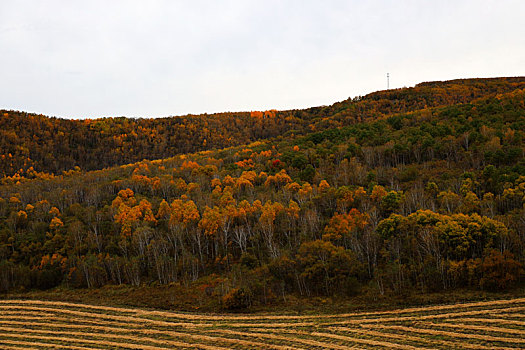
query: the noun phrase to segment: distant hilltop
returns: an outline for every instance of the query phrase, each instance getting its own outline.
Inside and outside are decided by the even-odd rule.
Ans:
[[[378,91],[362,97],[352,98],[326,106],[314,107],[301,110],[235,112],[181,116],[153,119],[106,118],[82,120],[63,119],[16,111],[0,110],[0,176],[27,175],[28,170],[45,173],[56,174],[78,167],[84,170],[94,170],[116,165],[126,164],[146,159],[161,159],[178,154],[234,146],[270,138],[303,135],[310,132],[339,127],[396,113],[404,113],[432,107],[471,102],[477,99],[525,88],[525,77],[505,77],[503,78],[463,79],[419,83],[416,87]]]

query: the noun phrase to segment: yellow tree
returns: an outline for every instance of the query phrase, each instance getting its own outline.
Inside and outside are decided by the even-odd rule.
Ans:
[[[153,224],[157,222],[152,211],[152,206],[150,202],[145,199],[141,200],[138,205],[132,189],[127,189],[119,191],[118,195],[112,203],[112,207],[117,210],[114,216],[115,221],[121,225],[121,235],[125,238],[131,237],[134,229],[142,223],[149,224]]]
[[[447,212],[450,213],[454,212],[457,207],[459,206],[460,198],[457,194],[449,190],[447,191],[443,191],[438,194],[438,199],[442,206],[446,208]]]
[[[262,208],[260,217],[259,221],[263,235],[263,237],[272,257],[276,258],[279,254],[278,248],[274,240],[275,226],[275,221],[277,217],[280,213],[284,211],[284,207],[281,203],[277,202],[273,203],[271,201],[267,201]]]
[[[353,207],[347,214],[335,214],[330,220],[324,231],[323,240],[326,240],[334,242],[338,241],[344,238],[349,238],[355,230],[361,230],[368,225],[369,221],[369,217],[367,213],[362,213]]]
[[[168,220],[170,216],[171,209],[169,203],[165,200],[163,199],[159,206],[159,209],[156,216],[158,220]]]
[[[387,192],[384,187],[379,185],[375,185],[372,190],[372,192],[370,196],[370,199],[376,203],[380,203],[384,196],[385,197],[387,194]]]

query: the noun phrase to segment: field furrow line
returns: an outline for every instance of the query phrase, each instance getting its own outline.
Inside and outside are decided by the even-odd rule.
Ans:
[[[22,349],[27,350],[39,350],[39,348],[33,346],[37,345],[29,342],[22,342],[26,344],[22,344],[18,342],[7,340],[1,340],[0,338],[0,345],[3,350],[18,350]],[[88,348],[82,348],[82,350],[86,350]]]
[[[52,328],[69,329],[85,329],[101,331],[105,333],[99,333],[91,332],[90,335],[97,336],[101,334],[112,334],[113,338],[119,338],[121,333],[132,334],[142,333],[149,335],[160,335],[176,337],[190,338],[199,341],[204,341],[215,342],[219,341],[233,344],[250,346],[251,347],[256,346],[264,348],[285,349],[293,349],[290,347],[284,347],[276,345],[245,340],[220,337],[188,333],[184,333],[172,331],[140,328],[120,328],[103,326],[89,325],[90,326],[75,324],[51,323],[47,320],[44,322],[31,322],[9,321],[4,321],[0,320],[0,325],[2,324],[26,326],[43,326]],[[141,340],[146,341],[154,340],[157,341],[157,339],[140,337]]]
[[[261,347],[264,349],[269,349],[292,350],[296,350],[298,349],[290,346],[282,346],[277,344],[263,343],[255,341],[239,339],[222,337],[217,336],[201,335],[189,335],[187,336],[197,340],[204,340],[212,342],[216,342],[219,341],[232,344],[249,346],[251,348],[255,347],[253,346]],[[153,332],[150,334],[164,334],[166,331],[150,330],[146,332]]]
[[[525,298],[518,298],[516,299],[509,299],[467,303],[463,303],[433,306],[370,312],[361,312],[340,314],[324,315],[267,315],[245,316],[219,315],[211,315],[205,314],[199,315],[153,310],[144,310],[127,308],[91,305],[76,303],[50,301],[28,300],[0,300],[0,304],[28,304],[49,305],[65,307],[74,307],[95,310],[116,312],[133,314],[138,316],[146,314],[150,315],[193,320],[217,320],[221,321],[228,320],[286,319],[311,319],[334,318],[357,317],[376,315],[383,315],[409,313],[415,313],[453,309],[479,307],[500,306],[510,304],[518,304],[525,303]]]
[[[425,322],[420,322],[426,326],[437,327],[449,328],[460,329],[466,329],[483,331],[488,332],[509,333],[507,334],[525,335],[525,330],[514,329],[497,327],[486,326],[476,325],[470,325],[462,323],[454,323],[454,324],[446,322],[441,323]]]
[[[389,348],[403,349],[408,350],[412,350],[421,349],[421,347],[416,347],[408,345],[390,342],[373,340],[372,339],[360,338],[346,336],[330,333],[315,331],[310,332],[306,331],[295,330],[291,330],[279,330],[283,333],[299,335],[307,335],[319,337],[339,340],[364,345],[379,346]],[[258,331],[264,331],[264,329],[258,329]],[[296,338],[292,338],[293,340],[298,339]]]
[[[366,328],[366,330],[344,327],[332,327],[328,329],[330,329],[353,332],[362,334],[367,335],[375,336],[381,338],[389,338],[403,340],[410,340],[415,342],[419,342],[427,344],[436,346],[437,345],[447,346],[449,348],[474,349],[485,350],[491,350],[496,349],[492,346],[488,347],[480,344],[472,344],[467,342],[463,342],[458,340],[454,341],[450,341],[439,339],[434,339],[416,336],[408,334],[392,333],[378,331],[372,330],[374,328]],[[514,348],[496,348],[499,349],[510,349],[515,350]]]
[[[461,348],[478,349],[493,349],[492,347],[474,346],[468,343],[457,342],[442,340],[434,339],[430,339],[422,337],[405,334],[391,333],[385,332],[375,331],[368,329],[364,330],[360,329],[344,327],[330,327],[329,330],[344,331],[356,333],[370,336],[374,336],[382,339],[387,338],[399,340],[409,340],[414,342],[426,344],[430,346],[441,345],[446,346],[452,348],[460,346]],[[423,350],[423,347],[417,347]]]
[[[63,309],[59,309],[43,307],[32,307],[30,306],[25,309],[28,310],[43,311],[52,312],[58,314],[63,314],[72,315],[91,318],[113,320],[117,320],[125,322],[142,322],[156,325],[165,326],[175,326],[192,327],[196,323],[182,322],[175,322],[154,320],[146,318],[138,317],[114,315],[100,314],[73,310]],[[11,308],[3,306],[0,310],[3,308]]]
[[[198,348],[212,350],[226,350],[227,348],[194,343],[188,343],[170,340],[159,340],[151,338],[146,338],[134,336],[115,336],[102,333],[91,333],[85,332],[63,331],[38,330],[23,328],[19,328],[0,326],[0,330],[11,332],[31,333],[44,334],[57,334],[57,336],[46,336],[47,339],[57,339],[55,340],[70,339],[66,341],[85,343],[117,346],[134,349],[169,349],[174,346],[192,348]],[[99,337],[109,339],[124,339],[128,341],[132,341],[141,342],[146,341],[150,343],[155,343],[163,347],[140,344],[109,341],[97,340],[78,338],[70,338],[58,336],[58,334],[81,337],[82,336]],[[10,333],[10,337],[14,334]],[[28,336],[25,333],[24,336]]]
[[[525,313],[508,313],[504,315],[504,316],[508,318],[518,318],[519,321],[525,321]]]
[[[44,312],[26,311],[22,309],[21,310],[3,309],[0,307],[1,314],[0,317],[3,318],[7,318],[12,317],[17,315],[21,315],[39,317],[52,317],[56,314],[52,312]]]
[[[394,322],[415,321],[420,320],[431,319],[452,318],[460,316],[480,315],[487,314],[499,314],[507,312],[520,311],[525,310],[525,307],[512,307],[514,308],[498,309],[490,309],[482,310],[464,311],[441,314],[424,315],[410,316],[388,317],[380,318],[373,318],[353,319],[342,321],[331,322],[328,324],[350,324],[373,323]]]
[[[358,349],[355,347],[350,347],[337,344],[322,342],[314,340],[299,338],[293,338],[272,334],[267,334],[268,330],[264,329],[257,329],[262,333],[256,332],[244,332],[236,331],[221,329],[217,329],[212,331],[226,334],[248,336],[262,338],[267,338],[269,339],[286,341],[294,343],[300,343],[305,344],[311,346],[315,346],[320,347],[324,349],[336,349],[343,350],[354,349]]]
[[[189,314],[176,312],[90,305],[77,303],[27,300],[0,300],[0,348],[54,348],[63,349],[118,348],[150,350],[180,348],[196,348],[210,350],[250,348],[285,350],[311,349],[315,348],[343,350],[361,348],[380,348],[410,350],[434,350],[443,348],[488,349],[514,350],[525,347],[525,298],[485,301],[372,312],[362,312],[326,315],[247,315]]]
[[[356,324],[367,323],[390,322],[415,321],[420,320],[431,319],[452,318],[460,316],[465,316],[489,314],[498,314],[525,310],[525,306],[520,307],[516,307],[496,309],[474,310],[441,314],[424,315],[375,318],[349,319],[349,320],[329,322],[329,324],[335,325],[340,324]],[[25,310],[32,310],[38,312],[45,311],[94,318],[99,318],[113,320],[118,320],[126,322],[138,322],[140,321],[161,326],[201,327],[215,324],[209,322],[207,325],[203,322],[199,323],[164,321],[154,320],[144,317],[140,317],[113,315],[109,315],[72,310],[44,307],[36,307],[28,305]],[[3,305],[0,309],[18,309],[18,307],[9,305]],[[143,312],[141,316],[146,316],[151,315]]]
[[[29,299],[25,300],[21,299],[6,299],[4,300],[0,300],[0,304],[13,304],[28,305],[26,304],[35,305],[49,305],[65,307],[76,308],[81,308],[94,310],[107,311],[119,312],[124,313],[129,313],[136,314],[137,310],[130,308],[125,308],[105,306],[94,305],[78,303],[64,302],[56,301],[34,300]]]
[[[254,327],[271,327],[275,328],[294,327],[312,327],[320,324],[313,322],[281,323],[222,323],[214,322],[198,324],[199,323],[177,322],[164,321],[139,318],[134,317],[130,319],[122,322],[116,320],[106,321],[102,321],[106,324],[119,325],[128,325],[131,320],[135,320],[135,324],[143,325],[145,323],[158,323],[157,325],[175,327],[177,326],[187,328],[200,328],[214,326],[226,325],[233,327],[245,328]],[[56,313],[48,312],[17,311],[9,310],[2,310],[2,315],[0,315],[0,319],[25,319],[23,320],[40,319],[46,317],[55,320],[61,320],[74,319],[60,316],[57,316]],[[100,324],[101,320],[97,313],[88,315],[81,315],[82,317],[93,318],[95,319],[93,320],[82,319],[76,318],[75,321],[81,320],[84,323]],[[161,325],[160,322],[169,322]],[[116,316],[119,317],[131,317],[129,316]],[[63,310],[57,310],[58,314]]]
[[[338,315],[339,317],[356,316],[365,316],[378,315],[376,316],[386,315],[408,313],[415,313],[435,311],[441,311],[451,309],[458,309],[478,307],[484,307],[501,306],[509,304],[518,304],[525,303],[525,298],[518,298],[516,299],[507,299],[491,301],[475,302],[467,303],[449,304],[432,306],[422,307],[417,307],[383,311],[371,312],[362,312],[351,314],[353,313],[342,314]]]
[[[102,325],[122,327],[129,327],[130,323],[121,322],[115,321],[104,321],[88,320],[81,318],[73,318],[54,316],[55,317],[44,316],[46,317],[36,316],[28,316],[22,315],[18,316],[14,315],[10,315],[6,316],[0,316],[0,320],[7,321],[24,321],[33,322],[37,321],[56,322],[61,322],[65,324],[75,323],[80,326],[90,327],[90,325]],[[139,326],[139,324],[135,324],[135,328]],[[141,323],[140,326],[144,326]]]
[[[312,332],[311,334],[315,336],[323,337],[327,338],[340,340],[369,345],[376,346],[380,346],[392,349],[392,348],[410,350],[417,350],[422,348],[416,347],[409,345],[383,341],[379,341],[361,338],[350,337],[345,335],[345,336],[323,332]]]
[[[156,350],[164,350],[167,348],[163,348],[136,344],[122,343],[100,340],[92,340],[73,338],[68,337],[48,336],[41,335],[21,334],[3,334],[4,337],[17,338],[21,338],[25,340],[30,339],[35,339],[58,342],[69,343],[82,343],[117,347],[120,349],[133,349]],[[92,349],[104,349],[102,348],[83,347],[76,345],[64,345],[52,343],[41,343],[44,344],[49,344],[45,347],[65,349],[75,349],[79,350]],[[34,344],[33,342],[30,343]]]
[[[495,336],[466,333],[455,332],[424,328],[419,328],[406,326],[390,325],[378,325],[373,327],[385,329],[397,330],[401,330],[409,332],[414,332],[423,334],[440,335],[452,337],[481,340],[484,341],[490,341],[510,343],[517,344],[525,344],[525,339],[517,338],[499,337]]]
[[[0,324],[27,326],[44,326],[71,329],[90,329],[108,332],[133,333],[141,333],[153,335],[162,335],[191,338],[198,340],[206,340],[212,342],[220,341],[224,342],[252,347],[273,348],[282,349],[282,347],[269,344],[245,340],[228,338],[206,336],[197,334],[176,332],[171,330],[166,330],[146,329],[141,325],[133,325],[129,323],[112,322],[102,321],[104,322],[88,321],[90,324],[80,324],[87,322],[82,319],[74,319],[62,317],[58,317],[50,319],[48,318],[44,320],[38,317],[30,317],[24,316],[18,317],[14,316],[7,320],[1,320],[6,317],[0,317]],[[204,332],[207,330],[201,330]]]
[[[512,325],[521,326],[525,327],[525,321],[512,320],[501,318],[460,318],[456,321],[467,322],[489,323],[493,323],[505,325]]]
[[[33,342],[13,340],[4,339],[0,339],[0,345],[9,344],[15,346],[11,349],[19,349],[21,348],[25,350],[37,350],[43,348],[67,349],[76,350],[103,350],[103,348],[88,347],[84,347],[68,345],[68,346],[57,344],[48,343],[32,341]],[[2,349],[8,349],[8,347],[2,347]],[[36,345],[38,347],[32,347]]]
[[[200,322],[202,323],[165,321],[151,319],[146,317],[102,314],[86,312],[82,311],[44,307],[26,306],[22,309],[17,306],[5,305],[0,307],[1,311],[10,315],[27,315],[36,314],[48,317],[60,317],[53,315],[60,314],[64,314],[82,317],[95,318],[99,323],[101,319],[116,321],[120,321],[128,323],[132,322],[137,323],[147,323],[162,326],[170,326],[168,327],[178,326],[188,328],[216,326],[224,324],[224,322],[216,323],[218,322]],[[279,327],[313,326],[316,324],[312,322],[299,322],[295,323],[228,323],[229,326],[236,327],[258,327],[262,326]],[[143,314],[140,316],[153,316],[148,314]]]

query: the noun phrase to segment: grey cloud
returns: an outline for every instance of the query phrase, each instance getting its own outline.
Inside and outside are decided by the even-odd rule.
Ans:
[[[39,2],[24,0],[0,2],[0,108],[23,110],[65,117],[92,117],[114,115],[145,117],[238,110],[299,108],[329,103],[384,88],[386,71],[391,73],[391,87],[409,86],[422,81],[474,77],[525,75],[525,30],[522,24],[525,3],[517,0],[395,1],[232,0],[218,1],[70,1],[52,0]]]

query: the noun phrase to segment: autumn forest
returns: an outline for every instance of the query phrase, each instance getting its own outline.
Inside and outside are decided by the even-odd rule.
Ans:
[[[212,303],[224,310],[238,310],[287,301],[289,297],[350,297],[358,295],[389,296],[457,290],[504,292],[523,286],[525,272],[525,78],[494,78],[422,83],[411,88],[380,91],[330,105],[300,110],[276,110],[177,116],[157,119],[108,118],[71,120],[7,110],[0,111],[0,292],[7,293],[63,288],[74,290],[119,286],[163,288],[174,284],[187,291],[194,307]]]

